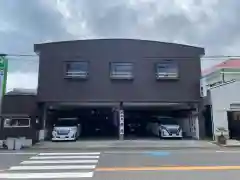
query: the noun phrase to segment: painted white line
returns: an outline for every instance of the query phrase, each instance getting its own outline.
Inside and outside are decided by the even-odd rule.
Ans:
[[[100,152],[85,152],[87,153],[84,152],[82,153],[40,153],[37,155],[42,156],[60,156],[65,155],[63,156],[67,155],[65,156],[70,155],[100,155]]]
[[[170,150],[172,151],[162,150],[151,150],[153,151],[149,150],[151,151],[104,151],[103,154],[143,154],[151,152],[167,152],[173,154],[190,154],[188,153],[195,154],[209,154],[214,153],[214,154],[216,153],[215,149],[214,151],[189,151],[191,152],[187,151],[176,151]]]
[[[19,164],[78,164],[85,163],[83,164],[92,163],[96,163],[99,161],[97,160],[44,160],[40,161],[24,161]]]
[[[64,178],[88,178],[93,177],[93,172],[81,172],[83,173],[77,172],[73,172],[69,173],[6,173],[0,174],[0,179],[46,179],[57,178],[55,179]]]
[[[89,169],[93,169],[97,166],[93,165],[64,165],[60,166],[13,166],[8,169],[11,170],[50,170],[54,169],[55,170],[68,170],[72,169],[76,170],[77,168],[78,170],[85,169],[83,170]]]
[[[100,157],[98,156],[36,156],[29,158],[32,159],[39,160],[43,159],[41,160],[48,159],[97,159]]]
[[[218,153],[240,153],[240,151],[215,151]]]
[[[11,152],[7,153],[8,152],[4,153],[0,153],[0,155],[36,155],[39,153],[29,153],[19,152],[15,152],[9,153]]]

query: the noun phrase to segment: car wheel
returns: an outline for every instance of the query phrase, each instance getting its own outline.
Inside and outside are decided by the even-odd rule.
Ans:
[[[162,139],[161,131],[159,131],[159,139]]]

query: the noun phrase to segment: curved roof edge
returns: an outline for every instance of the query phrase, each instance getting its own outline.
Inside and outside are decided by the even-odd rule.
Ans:
[[[202,55],[206,54],[203,47],[195,46],[184,44],[170,42],[158,41],[154,40],[140,39],[123,38],[97,38],[95,39],[86,39],[76,40],[60,41],[52,42],[40,43],[34,44],[34,50],[35,52],[38,51],[38,46],[52,44],[58,44],[71,43],[85,41],[139,41],[153,43],[158,43],[172,45],[186,47],[191,48],[202,49]]]

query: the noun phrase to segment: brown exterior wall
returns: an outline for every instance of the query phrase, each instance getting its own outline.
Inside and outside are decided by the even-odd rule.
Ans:
[[[36,115],[37,107],[36,95],[5,95],[4,97],[3,95],[2,108],[2,114],[23,114],[32,115],[32,116]]]
[[[33,139],[33,142],[36,142],[37,138],[37,131],[36,118],[38,115],[38,108],[36,99],[36,95],[6,95],[3,97],[2,106],[1,116],[0,127],[0,139],[5,139],[8,137],[25,137],[28,139]],[[31,127],[24,127],[8,128],[4,128],[4,125],[3,118],[10,118],[12,117],[29,117],[31,120]]]
[[[35,45],[35,51],[39,53],[40,57],[38,92],[38,101],[43,102],[116,102],[122,101],[133,102],[196,102],[200,101],[200,78],[201,74],[200,67],[200,56],[204,54],[204,49],[189,46],[167,43],[163,43],[151,41],[120,39],[106,39],[104,40],[89,40],[75,41],[41,44]],[[154,64],[163,59],[174,59],[178,62],[180,73],[180,80],[156,81],[155,74]],[[89,61],[89,78],[86,80],[73,80],[64,78],[64,62],[73,60]],[[109,77],[109,62],[134,62],[134,80],[130,81],[112,80]]]

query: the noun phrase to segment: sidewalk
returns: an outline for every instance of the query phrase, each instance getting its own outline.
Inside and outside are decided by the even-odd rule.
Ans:
[[[156,140],[126,140],[122,141],[116,140],[100,140],[98,141],[88,141],[66,142],[51,142],[47,141],[39,143],[30,148],[31,149],[38,150],[45,149],[52,150],[56,149],[67,150],[88,150],[86,149],[92,150],[96,149],[101,150],[106,150],[112,149],[110,150],[128,149],[132,150],[141,149],[157,149],[155,150],[162,149],[186,149],[190,148],[203,149],[217,149],[221,148],[219,146],[208,141],[194,140],[160,140],[162,141]]]
[[[232,139],[231,139],[227,140],[227,141],[225,145],[220,145],[223,147],[229,148],[233,147],[237,148],[240,147],[240,141]]]

